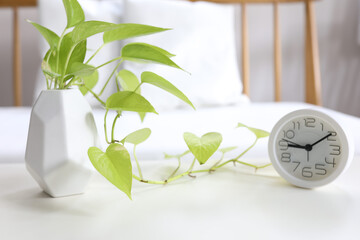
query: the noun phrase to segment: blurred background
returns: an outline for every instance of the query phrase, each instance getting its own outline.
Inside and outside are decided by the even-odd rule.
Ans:
[[[323,100],[323,105],[332,109],[360,117],[360,51],[360,1],[356,0],[341,1],[337,0],[322,0],[315,3],[319,45]],[[248,5],[248,14],[250,55],[250,95],[251,101],[274,101],[273,91],[274,72],[273,67],[273,10],[272,5]],[[283,101],[304,101],[304,24],[305,20],[304,13],[304,4],[280,4],[280,16],[282,43],[283,73]],[[21,8],[19,12],[22,55],[23,105],[31,106],[35,98],[34,93],[39,67],[41,62],[40,35],[25,19],[30,19],[36,22],[40,22],[40,14],[38,8],[34,7]],[[13,106],[12,89],[12,12],[10,8],[0,8],[0,106]],[[235,24],[234,29],[237,46],[237,56],[240,56],[240,6],[235,6]],[[119,9],[119,21],[121,22],[123,11]],[[120,3],[122,0],[112,0]]]

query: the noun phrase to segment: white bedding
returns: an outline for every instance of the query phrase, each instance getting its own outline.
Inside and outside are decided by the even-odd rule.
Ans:
[[[223,142],[221,147],[236,146],[240,147],[231,154],[235,155],[251,144],[254,139],[253,135],[245,129],[234,129],[239,121],[250,126],[270,131],[275,123],[284,115],[289,112],[297,109],[314,107],[314,106],[302,103],[245,103],[241,105],[217,108],[204,108],[196,111],[189,109],[170,111],[164,112],[159,115],[149,114],[142,125],[137,114],[127,113],[118,121],[116,132],[120,139],[127,134],[140,128],[147,127],[152,128],[152,134],[148,140],[137,147],[137,151],[139,159],[144,160],[153,160],[163,158],[163,153],[175,154],[180,153],[186,150],[186,145],[183,140],[182,136],[183,132],[188,131],[200,135],[210,131],[217,131],[223,134]],[[24,157],[29,120],[31,109],[27,107],[18,108],[4,107],[0,109],[0,162],[24,162]],[[360,146],[360,119],[355,117],[328,110],[328,111],[342,119],[342,125],[352,129],[356,146]],[[262,158],[267,157],[267,139],[262,139],[254,148],[243,157],[250,158]],[[103,124],[104,110],[94,110],[95,117],[99,132],[101,136],[103,147],[105,147]],[[112,121],[112,117],[109,113],[108,120],[108,126],[111,126]],[[356,155],[360,155],[360,149],[356,147]]]

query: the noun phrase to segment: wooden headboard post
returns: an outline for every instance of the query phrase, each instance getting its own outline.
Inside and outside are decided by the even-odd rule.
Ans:
[[[17,7],[13,7],[13,78],[14,100],[14,105],[17,106],[21,106],[22,104],[22,81],[21,60],[21,42],[18,19],[18,9]]]
[[[20,34],[18,14],[18,8],[21,7],[37,6],[37,0],[0,0],[0,7],[7,7],[12,8],[13,12],[13,78],[14,106],[22,106],[22,88],[21,55],[21,45]]]

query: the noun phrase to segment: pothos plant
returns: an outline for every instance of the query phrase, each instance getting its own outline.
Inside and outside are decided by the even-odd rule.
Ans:
[[[50,47],[43,59],[41,67],[46,79],[47,89],[66,89],[77,87],[84,95],[89,93],[93,95],[105,109],[104,122],[105,138],[108,146],[105,152],[96,147],[89,147],[88,154],[90,161],[100,174],[131,198],[132,180],[134,179],[144,183],[157,184],[166,184],[188,175],[203,172],[212,172],[230,163],[240,163],[258,169],[269,165],[258,166],[238,160],[252,148],[260,138],[268,137],[269,133],[260,129],[252,128],[240,123],[236,127],[245,127],[256,135],[255,141],[244,151],[234,158],[226,159],[224,155],[237,147],[228,147],[219,149],[222,141],[222,134],[215,132],[207,133],[200,137],[188,132],[184,133],[183,137],[189,149],[183,153],[176,155],[165,154],[165,158],[174,158],[178,159],[178,165],[170,175],[165,180],[152,180],[144,178],[136,153],[136,147],[150,137],[152,131],[148,128],[144,128],[131,133],[123,138],[117,138],[115,132],[117,121],[124,111],[137,112],[142,121],[147,113],[157,113],[151,104],[141,93],[141,85],[148,84],[166,91],[183,101],[195,109],[188,97],[167,80],[155,73],[147,71],[141,73],[140,81],[135,74],[125,69],[119,70],[121,64],[125,61],[130,61],[161,64],[182,70],[172,59],[174,55],[163,49],[149,44],[136,42],[127,44],[122,48],[119,56],[98,66],[93,66],[91,62],[102,48],[111,42],[166,31],[171,29],[131,23],[116,24],[102,21],[85,21],[84,12],[77,0],[63,0],[67,18],[67,24],[60,36],[49,29],[36,23],[29,21],[42,35],[46,40]],[[108,77],[99,94],[91,90],[98,82],[98,69],[115,61],[116,66]],[[100,33],[103,34],[103,43],[89,58],[85,58],[87,51],[87,38]],[[101,96],[111,79],[115,80],[118,91],[103,101]],[[221,158],[206,169],[196,170],[194,164],[204,165],[216,151],[221,152]],[[186,154],[193,154],[193,159],[187,170],[179,173],[182,159]],[[133,144],[133,155],[138,171],[138,176],[133,172],[132,161],[125,144]],[[116,113],[111,127],[110,136],[108,136],[107,117],[110,110]]]

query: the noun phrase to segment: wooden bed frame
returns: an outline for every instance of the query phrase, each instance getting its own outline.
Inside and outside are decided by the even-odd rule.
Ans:
[[[275,83],[275,101],[281,101],[281,74],[282,70],[280,29],[279,16],[279,4],[285,3],[302,2],[305,6],[305,16],[306,20],[305,25],[305,83],[306,91],[305,102],[321,106],[321,81],[319,59],[317,33],[316,28],[315,17],[314,0],[202,0],[207,2],[241,4],[242,22],[242,29],[241,33],[242,45],[242,71],[243,93],[249,96],[250,88],[249,57],[248,31],[246,5],[251,4],[262,3],[273,4],[274,10],[274,61]],[[14,43],[13,50],[13,74],[14,96],[14,106],[21,106],[22,102],[21,61],[21,54],[19,28],[17,15],[19,7],[23,7],[36,6],[37,0],[0,0],[0,7],[11,7],[14,13],[13,18],[14,23],[13,32]],[[194,2],[201,0],[188,0]]]

